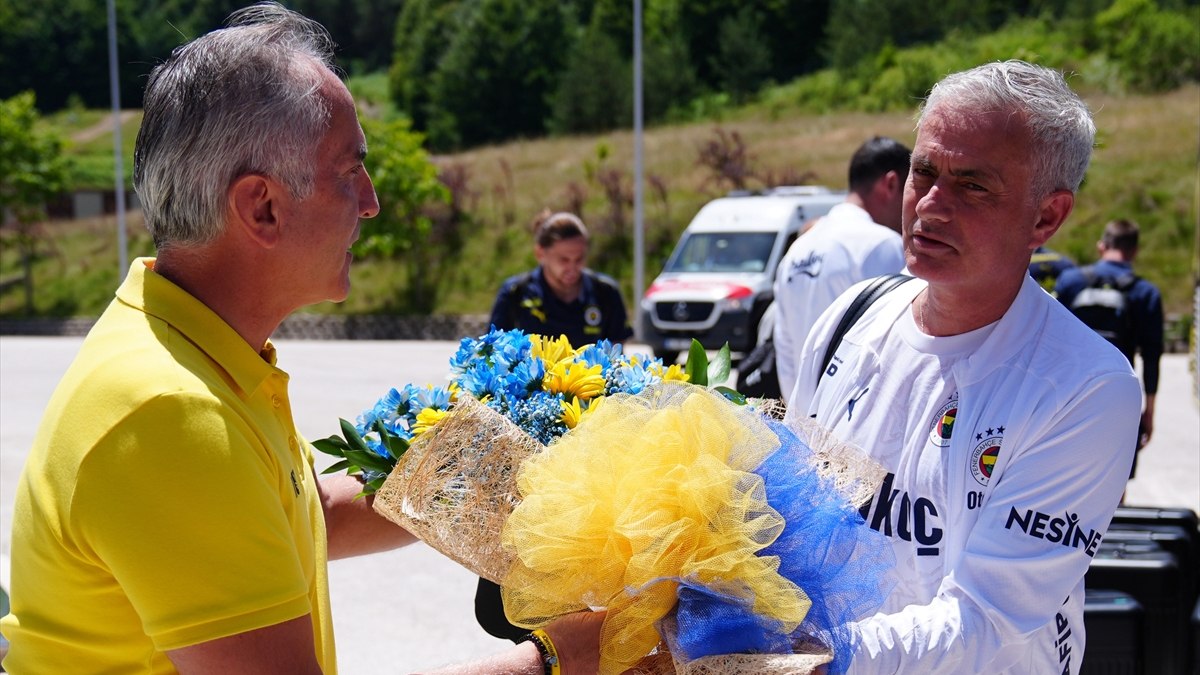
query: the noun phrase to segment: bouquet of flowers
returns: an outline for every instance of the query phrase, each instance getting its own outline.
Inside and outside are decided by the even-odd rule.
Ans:
[[[316,446],[343,459],[331,469],[361,473],[368,491],[376,491],[375,509],[474,572],[500,584],[509,621],[537,628],[564,614],[589,608],[608,609],[601,637],[601,671],[800,673],[828,660],[830,673],[848,666],[846,623],[876,609],[886,595],[879,572],[891,564],[888,542],[864,525],[855,505],[876,486],[881,472],[812,428],[803,440],[731,390],[704,386],[729,376],[727,349],[711,365],[695,343],[685,369],[623,354],[620,346],[605,343],[574,349],[565,341],[494,330],[479,339],[464,339],[452,361],[450,385],[392,390],[353,424],[343,421],[344,436],[318,441]]]

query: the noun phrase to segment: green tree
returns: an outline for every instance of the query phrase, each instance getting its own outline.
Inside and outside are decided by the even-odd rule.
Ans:
[[[69,170],[69,162],[62,152],[62,141],[52,134],[37,129],[38,116],[33,92],[26,92],[6,100],[0,100],[0,222],[6,223],[10,217],[15,223],[10,237],[21,257],[24,276],[26,313],[33,313],[32,264],[41,242],[38,226],[45,218],[45,205],[47,200],[63,192]]]
[[[1102,49],[1110,59],[1120,66],[1124,80],[1135,89],[1145,91],[1164,91],[1172,89],[1187,81],[1200,79],[1200,10],[1169,11],[1161,9],[1155,0],[1118,0],[1095,18]]]
[[[998,28],[1011,17],[1020,15],[1022,3],[1013,5],[1005,0],[831,0],[825,31],[824,54],[829,65],[844,70],[852,68],[865,60],[872,59],[887,46],[903,47],[933,42],[952,32],[979,34]]]
[[[389,73],[390,94],[397,108],[409,116],[416,130],[423,131],[428,128],[428,114],[431,103],[430,83],[434,72],[459,25],[456,17],[469,9],[457,0],[411,0],[404,5],[395,25],[395,46]]]
[[[740,103],[748,99],[763,83],[771,70],[771,54],[768,47],[761,39],[760,22],[757,13],[752,6],[746,5],[735,15],[722,21],[718,35],[718,49],[711,65],[721,89],[729,93],[735,102]]]
[[[581,37],[575,46],[571,49],[552,100],[552,115],[549,128],[556,133],[572,133],[604,131],[629,125],[631,118],[631,65],[618,51],[617,45],[607,34],[597,28],[590,28]]]
[[[714,52],[724,25],[744,11],[752,10],[758,14],[757,39],[769,55],[767,77],[782,81],[815,69],[823,64],[820,51],[822,33],[827,24],[829,0],[764,0],[753,3],[745,3],[738,0],[652,0],[652,5],[662,3],[675,4],[674,8],[652,7],[647,16],[676,13],[677,21],[692,56],[696,58],[698,79],[709,88],[718,88],[723,84],[718,67],[723,65]]]
[[[675,18],[647,11],[643,53],[644,116],[647,121],[664,120],[672,109],[685,104],[699,93],[699,84],[695,68],[679,23]]]
[[[107,13],[105,0],[54,0],[50,2],[31,2],[27,0],[0,0],[0,93],[4,98],[29,89],[35,92],[41,110],[51,111],[63,108],[72,94],[78,95],[89,107],[107,107],[110,103],[107,42]],[[229,14],[251,3],[247,0],[119,0],[116,5],[119,80],[123,107],[140,107],[146,77],[155,64],[166,58],[174,47],[223,25]],[[343,66],[355,71],[383,68],[391,62],[392,34],[403,0],[286,0],[287,5],[324,24],[339,45],[338,59]]]
[[[396,258],[405,266],[407,283],[404,292],[406,308],[418,313],[429,313],[435,308],[440,284],[438,262],[442,253],[437,241],[431,239],[433,223],[427,212],[431,205],[448,205],[450,194],[437,178],[437,171],[423,147],[424,136],[411,130],[409,122],[403,119],[386,122],[364,118],[362,122],[371,150],[366,163],[375,185],[381,208],[376,218],[363,221],[361,236],[353,248],[357,255]]]
[[[554,0],[479,0],[471,4],[472,10],[458,15],[460,23],[433,76],[428,130],[430,145],[436,148],[466,147],[523,136],[536,136],[544,132],[549,112],[549,100],[566,57],[563,40],[568,23],[568,10]]]

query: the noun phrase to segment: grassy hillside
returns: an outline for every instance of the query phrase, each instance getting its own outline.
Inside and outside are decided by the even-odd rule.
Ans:
[[[436,158],[441,167],[456,167],[464,177],[459,191],[470,217],[463,251],[440,263],[447,268],[438,303],[440,313],[486,313],[500,280],[534,264],[527,224],[540,209],[581,206],[583,216],[598,236],[592,265],[622,280],[630,304],[632,280],[632,134],[625,132],[593,136],[522,141]],[[1100,128],[1099,145],[1073,215],[1051,245],[1083,263],[1095,258],[1095,242],[1108,218],[1133,218],[1143,225],[1144,243],[1138,271],[1162,288],[1168,312],[1190,313],[1195,268],[1198,203],[1197,153],[1200,148],[1200,87],[1193,84],[1167,94],[1147,96],[1086,95]],[[861,141],[873,134],[890,135],[912,145],[914,112],[803,114],[778,106],[759,106],[728,113],[720,121],[653,128],[645,133],[647,282],[651,281],[682,228],[705,201],[729,189],[710,169],[698,163],[699,149],[724,134],[724,150],[737,150],[734,135],[741,139],[746,167],[761,178],[748,181],[755,188],[765,180],[802,180],[844,189],[847,158]],[[118,279],[115,219],[111,218],[46,224],[49,245],[35,267],[35,314],[96,315],[104,308]],[[368,260],[355,263],[351,298],[341,305],[326,304],[310,309],[317,312],[360,313],[405,311],[396,302],[404,275],[395,262]],[[132,256],[152,250],[136,212],[128,222]],[[0,317],[23,313],[23,297],[18,287],[0,294]],[[0,254],[0,279],[20,272],[15,252],[8,245]],[[112,136],[102,134],[78,146],[111,149]],[[137,120],[123,126],[125,144],[132,144]],[[616,198],[606,198],[606,184]]]

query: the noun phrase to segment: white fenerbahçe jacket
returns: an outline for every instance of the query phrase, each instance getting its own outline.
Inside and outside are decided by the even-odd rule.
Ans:
[[[1011,307],[999,321],[980,331],[955,359],[940,360],[939,351],[960,337],[934,338],[916,332],[909,305],[927,284],[916,278],[877,300],[848,332],[817,386],[820,360],[837,323],[866,281],[851,288],[824,314],[803,346],[797,386],[789,402],[788,417],[811,416],[882,464],[888,476],[863,513],[869,525],[889,537],[896,555],[895,586],[879,613],[854,623],[855,651],[850,673],[1078,673],[1083,654],[1083,577],[1124,490],[1133,456],[1141,404],[1139,385],[1126,359],[1027,277]],[[882,363],[881,353],[901,362]]]

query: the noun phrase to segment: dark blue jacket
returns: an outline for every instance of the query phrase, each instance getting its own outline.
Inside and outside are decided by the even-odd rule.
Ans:
[[[1126,300],[1131,310],[1135,339],[1134,350],[1141,355],[1143,363],[1143,379],[1144,389],[1147,394],[1156,394],[1159,377],[1159,361],[1164,349],[1164,316],[1159,288],[1139,277],[1126,294]],[[1056,291],[1057,299],[1069,309],[1072,305],[1078,293],[1089,286],[1082,267],[1065,270],[1057,279]],[[1114,281],[1133,272],[1131,264],[1116,261],[1100,260],[1093,266],[1096,276]],[[1126,356],[1133,364],[1134,352],[1126,352]]]
[[[606,339],[615,342],[623,342],[633,334],[617,284],[610,277],[585,269],[582,276],[582,287],[580,295],[573,303],[563,303],[551,290],[545,281],[540,266],[532,271],[511,277],[504,282],[496,298],[491,315],[491,324],[500,329],[520,329],[526,332],[556,338],[561,335],[566,335],[574,348]]]

